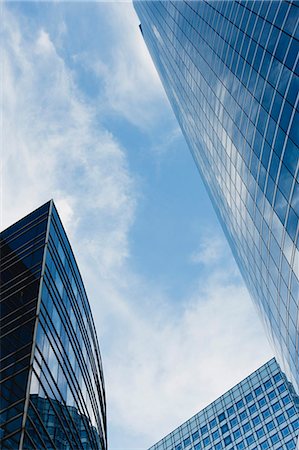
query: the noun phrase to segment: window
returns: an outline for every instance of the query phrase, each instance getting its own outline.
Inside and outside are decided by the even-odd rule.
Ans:
[[[192,436],[192,440],[194,441],[199,438],[199,432],[197,431],[193,433]]]
[[[257,411],[257,408],[255,404],[253,404],[253,405],[249,407],[249,411],[251,415],[252,414]]]
[[[216,431],[212,433],[212,436],[213,440],[216,440],[219,436],[220,435],[218,430],[216,430]]]
[[[233,406],[232,405],[229,409],[228,407],[227,414],[229,416],[231,416],[234,412],[235,411]]]
[[[191,444],[191,440],[189,436],[188,438],[184,439],[183,443],[184,445],[184,447],[186,447]]]
[[[247,424],[244,424],[242,428],[243,428],[244,433],[249,432],[247,431],[251,430],[251,426],[249,422],[245,423]]]
[[[276,398],[276,394],[274,390],[268,393],[268,397],[270,401]]]
[[[286,395],[282,400],[284,405],[288,405],[286,404],[290,403],[291,400],[289,395]]]
[[[239,409],[244,406],[244,404],[243,400],[241,400],[237,402],[236,405],[237,409]]]
[[[280,441],[280,439],[278,433],[274,434],[270,439],[271,439],[271,443],[274,444]]]
[[[279,411],[281,408],[280,403],[278,400],[276,403],[272,405],[272,408],[274,412]]]
[[[255,395],[258,396],[262,393],[262,389],[260,385],[259,387],[254,390]]]
[[[263,437],[265,434],[264,430],[265,429],[261,428],[257,430],[256,429],[256,433],[258,437],[259,438]]]
[[[233,435],[234,439],[238,439],[241,435],[241,431],[239,429],[237,430],[233,433]]]
[[[237,425],[238,423],[238,421],[236,417],[234,417],[234,418],[230,420],[230,424],[232,428],[233,427]]]
[[[205,426],[204,426],[200,428],[201,434],[204,434],[208,432],[208,428],[206,424]]]
[[[250,394],[246,395],[245,398],[246,402],[248,403],[252,401],[253,400],[253,396],[251,392]]]
[[[259,424],[260,422],[261,424],[261,420],[259,416],[257,416],[252,419],[253,423],[255,426]]]
[[[273,151],[272,156],[269,171],[270,174],[273,180],[275,180],[278,172],[278,168],[280,163],[279,157]],[[284,143],[280,144],[283,145],[283,144]]]
[[[204,437],[203,444],[206,445],[210,444],[210,437],[209,436],[205,438]]]
[[[255,439],[252,433],[251,435],[246,438],[246,443],[249,445],[255,442]]]
[[[282,379],[282,377],[281,373],[277,373],[274,377],[274,381],[277,382]]]
[[[285,384],[283,384],[278,387],[278,391],[281,393],[285,391],[286,389],[286,388]]]
[[[242,421],[247,418],[247,411],[243,411],[240,415],[240,420]]]
[[[262,412],[263,419],[267,419],[271,415],[270,410],[268,407],[266,410]]]
[[[297,161],[296,156],[295,158],[297,148],[291,140],[287,140],[284,156],[283,154],[283,161],[284,165],[288,168],[292,175],[295,175],[297,165]],[[295,92],[297,92],[297,89],[294,89]]]
[[[293,177],[288,169],[283,163],[281,166],[281,168],[278,183],[278,187],[281,191],[287,200],[289,197],[293,181]]]
[[[278,423],[278,424],[282,424],[285,420],[285,417],[283,413],[279,415],[276,419]]]
[[[220,413],[222,414],[218,415],[218,419],[220,423],[221,422],[225,420],[225,413]]]
[[[266,400],[265,397],[262,397],[258,402],[259,406],[262,407],[266,404]]]
[[[261,449],[264,450],[268,449],[269,447],[268,441],[267,440],[262,443],[261,444]]]
[[[271,380],[267,380],[264,384],[264,387],[266,390],[270,388],[271,386],[272,388],[272,384]]]
[[[232,440],[230,436],[227,436],[224,440],[225,445],[227,445],[233,442],[232,441]]]
[[[281,432],[283,436],[284,437],[288,436],[290,434],[290,430],[288,426],[287,426],[281,430]]]
[[[221,430],[222,434],[226,433],[228,430],[228,425],[227,424],[223,424],[225,425],[221,426]]]
[[[214,419],[209,423],[210,429],[211,429],[217,425],[216,419]]]
[[[294,407],[289,408],[286,412],[288,416],[289,417],[293,417],[291,416],[295,415],[296,412]]]

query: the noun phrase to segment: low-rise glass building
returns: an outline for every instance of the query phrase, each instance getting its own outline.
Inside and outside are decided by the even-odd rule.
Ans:
[[[169,434],[148,450],[268,450],[292,450],[296,448],[296,442],[299,431],[299,399],[295,392],[293,387],[281,370],[274,358],[268,362],[219,398]]]
[[[106,441],[106,411],[104,381],[100,353],[95,328],[89,304],[81,277],[69,242],[53,202],[50,201],[1,233],[1,376],[0,380],[2,425],[0,429],[1,449],[58,449],[105,450],[107,446]]]

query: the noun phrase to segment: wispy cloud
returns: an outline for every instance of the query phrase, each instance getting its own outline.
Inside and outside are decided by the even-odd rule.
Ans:
[[[201,236],[199,248],[191,254],[190,259],[192,263],[197,264],[209,265],[221,262],[228,248],[227,242],[225,242],[223,236],[219,236],[219,234],[213,234],[209,232],[204,231]]]
[[[98,51],[85,51],[75,56],[77,62],[81,62],[85,69],[92,71],[102,82],[105,90],[101,92],[101,107],[105,113],[112,113],[120,115],[139,127],[146,128],[156,123],[158,117],[162,120],[166,120],[168,115],[172,115],[166,96],[151,58],[139,31],[139,21],[131,5],[124,3],[110,4],[107,10],[99,9],[99,21],[109,23],[110,52],[103,57]]]
[[[144,442],[142,448],[146,448],[222,394],[272,356],[272,352],[264,342],[264,336],[247,292],[242,283],[232,282],[228,271],[211,270],[210,276],[199,279],[191,297],[182,299],[184,307],[180,318],[175,314],[168,298],[168,306],[159,307],[159,302],[151,292],[144,293],[140,291],[135,293],[135,301],[127,301],[128,308],[124,316],[120,311],[114,322],[121,336],[119,348],[114,347],[106,358],[107,391],[110,401],[110,414],[114,417],[113,424],[136,435],[136,442]],[[152,294],[152,309],[141,311],[137,304]],[[121,437],[118,443],[119,447],[132,450]]]
[[[103,268],[122,260],[128,253],[127,231],[133,219],[135,205],[133,180],[129,173],[124,152],[115,138],[97,123],[95,110],[87,104],[74,82],[71,72],[58,54],[53,43],[45,30],[41,28],[29,41],[23,37],[18,23],[9,11],[5,10],[4,44],[2,53],[4,61],[3,104],[3,141],[4,145],[3,160],[3,226],[7,225],[36,206],[52,197],[56,200],[67,227],[72,234],[78,228],[87,230],[88,241],[92,241],[96,235],[100,243],[101,251],[97,257],[102,260]]]

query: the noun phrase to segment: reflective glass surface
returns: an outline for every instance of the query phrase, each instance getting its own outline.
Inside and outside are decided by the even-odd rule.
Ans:
[[[296,439],[299,433],[299,398],[296,394],[293,387],[281,370],[274,358],[267,363],[207,407],[194,416],[150,448],[150,450],[211,450],[232,449],[261,450],[265,449],[278,450],[296,449]]]
[[[1,399],[0,403],[1,415],[1,448],[17,448],[21,437],[21,431],[28,381],[36,314],[37,303],[47,227],[49,203],[41,208],[38,213],[34,212],[1,233],[1,318],[0,333],[1,337],[0,370],[0,385]]]
[[[10,247],[2,269],[5,282],[4,286],[11,289],[12,295],[3,306],[10,309],[7,315],[10,319],[7,324],[8,334],[1,328],[1,340],[9,334],[13,355],[4,355],[4,359],[10,357],[7,371],[1,380],[1,387],[7,395],[7,404],[0,405],[4,408],[1,448],[16,448],[31,449],[35,448],[60,449],[106,449],[106,411],[103,375],[99,349],[92,316],[81,277],[68,240],[54,205],[51,201],[18,223],[17,232],[16,225],[6,230],[0,236],[5,245]],[[19,271],[29,282],[34,274],[35,290],[30,289],[30,303],[26,291],[19,293]],[[24,310],[23,303],[31,305]],[[20,334],[14,330],[21,328]],[[27,336],[23,330],[25,326],[27,330]],[[14,264],[17,255],[17,268]],[[18,316],[14,311],[21,311]],[[25,354],[23,348],[28,349]],[[17,320],[17,329],[14,325]]]
[[[299,337],[298,314],[299,293],[298,268],[298,218],[299,214],[298,135],[299,131],[298,110],[298,25],[299,15],[298,2],[286,1],[135,1],[134,5],[141,22],[141,30],[161,78],[169,99],[208,191],[243,276],[276,348],[279,361],[299,392]]]

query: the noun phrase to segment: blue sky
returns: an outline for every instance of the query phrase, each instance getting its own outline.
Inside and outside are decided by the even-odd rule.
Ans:
[[[107,393],[109,450],[145,449],[235,384],[271,357],[272,353],[193,162],[138,29],[138,20],[130,3],[86,3],[57,1],[50,3],[40,2],[2,3],[3,35],[2,144],[2,229],[51,198],[54,199],[67,230],[89,295],[102,351]]]

